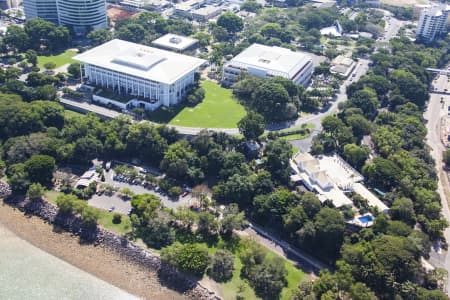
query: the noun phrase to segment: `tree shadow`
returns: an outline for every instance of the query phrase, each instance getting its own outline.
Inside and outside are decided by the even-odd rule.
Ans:
[[[186,108],[186,104],[182,102],[176,105],[170,107],[162,106],[161,106],[157,109],[155,111],[146,113],[146,119],[156,123],[165,124],[169,123],[185,106]]]

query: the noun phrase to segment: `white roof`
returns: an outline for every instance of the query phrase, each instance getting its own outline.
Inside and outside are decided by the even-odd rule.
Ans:
[[[366,187],[359,183],[355,183],[354,186],[354,191],[360,195],[367,200],[369,205],[378,208],[380,212],[386,212],[389,210],[388,206],[366,188]]]
[[[321,36],[322,35],[326,36],[327,35],[331,36],[340,37],[341,35],[341,34],[338,30],[336,26],[329,26],[331,27],[327,27],[320,29]]]
[[[295,52],[285,48],[274,46],[267,46],[259,44],[253,44],[231,60],[228,64],[239,67],[247,68],[249,67],[264,70],[271,75],[287,77],[291,79],[296,75],[299,70],[309,62],[312,61],[310,56],[308,54],[300,52]]]
[[[198,40],[193,38],[192,38],[169,33],[153,41],[152,44],[163,47],[177,50],[181,51],[186,49],[190,47],[198,42]]]
[[[117,39],[115,39],[75,56],[74,59],[82,63],[89,64],[111,70],[116,72],[120,72],[144,79],[162,83],[171,84],[188,73],[195,70],[205,62],[205,60],[160,49],[133,43]]]
[[[222,11],[222,9],[221,7],[209,6],[205,6],[207,7],[202,7],[192,11],[192,13],[199,16],[208,17],[208,16],[217,12]]]

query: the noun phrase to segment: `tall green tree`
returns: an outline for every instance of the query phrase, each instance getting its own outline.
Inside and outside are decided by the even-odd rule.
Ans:
[[[47,186],[51,184],[53,177],[53,172],[56,166],[54,158],[50,156],[46,155],[34,155],[25,162],[25,171],[27,172],[29,180],[35,183],[39,183],[45,186]]]
[[[217,21],[217,25],[226,29],[229,33],[233,34],[239,32],[243,29],[243,21],[240,17],[235,14],[231,12],[228,12],[221,15],[220,16]]]
[[[251,111],[249,112],[248,112],[246,116],[245,116],[238,122],[238,126],[240,133],[244,135],[244,137],[248,140],[254,140],[264,133],[265,126],[264,117],[256,112]]]

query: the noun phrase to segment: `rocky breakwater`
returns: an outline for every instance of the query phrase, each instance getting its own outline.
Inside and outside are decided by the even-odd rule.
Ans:
[[[118,252],[123,258],[156,271],[161,284],[179,292],[191,299],[208,300],[217,300],[222,299],[213,292],[200,285],[194,278],[180,272],[175,268],[162,262],[160,258],[134,244],[124,237],[115,234],[102,228],[98,228],[94,231],[87,231],[83,228],[81,219],[77,216],[60,214],[58,208],[53,204],[46,201],[30,201],[24,198],[10,197],[4,202],[10,205],[17,208],[27,214],[37,216],[47,222],[63,229],[84,240],[93,243],[93,245],[107,247],[112,250]],[[0,181],[0,192],[5,184]]]

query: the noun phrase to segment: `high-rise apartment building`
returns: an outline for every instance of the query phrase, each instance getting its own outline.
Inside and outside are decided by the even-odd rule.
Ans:
[[[56,0],[24,0],[23,4],[24,8],[24,12],[27,19],[40,18],[44,19],[51,22],[58,24],[58,16],[57,5]]]
[[[18,5],[18,0],[0,0],[0,9],[5,9],[16,8]]]
[[[449,13],[450,7],[444,4],[444,5],[430,7],[430,8],[423,9],[420,15],[418,26],[416,32],[416,36],[429,42],[434,40],[446,31],[446,26]]]
[[[83,34],[88,30],[107,28],[106,4],[105,0],[57,0],[58,18],[60,25],[66,25],[74,29],[75,33]]]
[[[24,11],[27,19],[40,18],[53,22],[60,25],[65,25],[72,28],[76,34],[83,34],[92,29],[107,28],[106,4],[105,0],[24,0]]]

